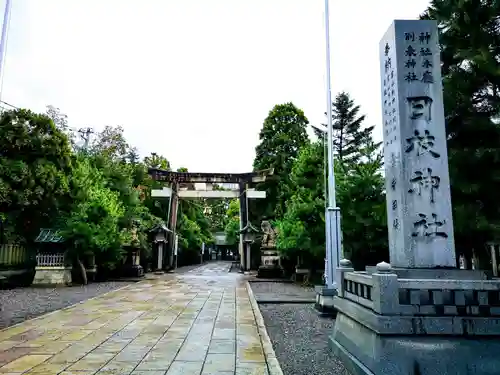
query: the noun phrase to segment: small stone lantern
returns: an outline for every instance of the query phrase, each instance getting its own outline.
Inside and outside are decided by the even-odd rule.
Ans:
[[[157,245],[158,254],[157,263],[156,273],[163,273],[163,256],[164,248],[168,240],[168,235],[171,231],[162,223],[151,229],[151,233],[153,238],[153,242]]]
[[[241,267],[242,271],[248,270],[250,265],[250,246],[255,240],[260,231],[254,227],[249,222],[245,227],[241,229],[238,233],[243,236],[243,247],[241,257]]]

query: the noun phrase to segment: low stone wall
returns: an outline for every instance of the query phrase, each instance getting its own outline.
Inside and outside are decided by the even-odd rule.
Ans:
[[[65,267],[56,266],[52,267],[37,267],[33,285],[62,285],[60,286],[69,285],[72,283],[72,277],[71,273],[72,269],[71,267]]]

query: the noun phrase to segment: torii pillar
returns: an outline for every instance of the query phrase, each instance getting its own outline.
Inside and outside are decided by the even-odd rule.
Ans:
[[[239,182],[239,196],[240,218],[240,226],[239,243],[240,265],[241,270],[245,271],[249,269],[250,257],[250,246],[244,243],[244,235],[241,231],[248,225],[248,205],[247,188],[247,184],[243,182]]]

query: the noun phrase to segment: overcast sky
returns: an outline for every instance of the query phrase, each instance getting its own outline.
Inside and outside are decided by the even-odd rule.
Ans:
[[[190,171],[243,172],[251,170],[259,132],[270,109],[276,104],[291,101],[304,110],[311,123],[323,123],[326,108],[325,73],[324,0],[13,0],[2,95],[1,99],[16,106],[43,112],[49,103],[59,108],[69,116],[69,125],[76,128],[89,126],[98,131],[106,125],[123,125],[128,142],[137,147],[142,156],[155,152],[166,156],[176,168],[185,165]],[[331,25],[332,93],[347,90],[367,115],[367,125],[376,124],[375,137],[382,138],[381,121],[378,43],[393,19],[415,19],[428,6],[429,0],[330,0]],[[0,0],[2,14],[5,0]]]

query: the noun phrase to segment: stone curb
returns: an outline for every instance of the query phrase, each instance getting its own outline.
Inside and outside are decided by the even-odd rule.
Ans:
[[[252,290],[249,282],[247,280],[246,286],[252,308],[257,326],[268,368],[269,372],[269,375],[283,375],[281,367],[277,359],[270,339],[267,332],[263,318]]]
[[[131,286],[132,286],[137,284],[141,282],[135,282],[106,292],[84,300],[75,303],[60,309],[55,310],[38,316],[18,323],[0,330],[0,333],[15,328],[24,324],[28,324],[56,313],[62,311],[72,308],[78,305],[107,295],[114,292],[120,291]],[[145,281],[147,280],[142,280]]]

